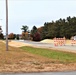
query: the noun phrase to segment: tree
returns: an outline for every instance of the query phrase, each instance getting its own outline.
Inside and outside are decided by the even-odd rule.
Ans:
[[[46,39],[48,36],[48,22],[47,24],[45,21],[44,26],[42,30],[42,39]]]
[[[58,38],[62,37],[66,37],[68,39],[72,37],[70,36],[75,36],[76,34],[76,17],[72,17],[72,19],[70,16],[65,19],[61,19],[60,17],[60,19],[55,21],[54,23],[54,21],[50,22],[45,22],[43,27],[42,34],[42,39],[51,38],[51,39],[55,37],[59,37]]]
[[[36,41],[40,41],[41,39],[39,32],[36,32],[34,35],[33,40]]]
[[[36,26],[33,26],[32,30],[31,31],[31,36],[33,39],[33,41],[40,41],[41,39],[40,35]]]
[[[37,27],[35,26],[34,25],[31,31],[31,35],[34,35],[37,31]]]
[[[40,26],[37,30],[40,36],[40,37],[42,41],[43,35],[42,37],[43,26],[41,28]]]
[[[29,33],[28,26],[24,25],[26,26],[23,25],[21,29],[22,31],[23,29],[22,35],[22,39],[24,39],[24,40],[28,38],[28,33],[27,35],[28,31]]]
[[[10,33],[8,36],[8,39],[15,39],[14,33]]]
[[[22,30],[24,31],[22,32],[27,32],[28,30],[28,26],[24,25],[23,25],[21,29]]]
[[[17,40],[19,40],[19,34],[17,34],[16,37]]]
[[[4,36],[2,32],[4,31],[2,29],[0,25],[0,39],[4,39]]]
[[[29,33],[27,32],[22,32],[22,39],[27,40],[29,39]]]

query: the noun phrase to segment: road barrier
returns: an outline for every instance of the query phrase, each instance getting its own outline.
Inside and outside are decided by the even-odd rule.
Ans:
[[[55,36],[54,41],[54,46],[63,46],[64,45],[65,47],[65,37],[61,38],[56,38]]]
[[[71,41],[72,47],[75,43],[76,45],[76,40],[72,39]]]

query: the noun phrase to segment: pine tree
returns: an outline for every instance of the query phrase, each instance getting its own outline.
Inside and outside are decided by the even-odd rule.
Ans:
[[[3,32],[2,34],[3,31],[0,25],[0,39],[4,39]]]

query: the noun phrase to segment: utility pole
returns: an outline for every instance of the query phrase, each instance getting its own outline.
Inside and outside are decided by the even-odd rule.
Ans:
[[[8,51],[8,0],[6,0],[6,51]]]

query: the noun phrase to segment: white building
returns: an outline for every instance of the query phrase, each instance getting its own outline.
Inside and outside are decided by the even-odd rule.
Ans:
[[[74,37],[74,40],[76,40],[76,34]]]

